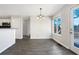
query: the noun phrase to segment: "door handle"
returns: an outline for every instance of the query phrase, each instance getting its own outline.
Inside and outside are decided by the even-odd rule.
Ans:
[[[72,34],[72,31],[69,33]]]
[[[72,27],[70,30],[70,34],[74,33],[73,32]]]

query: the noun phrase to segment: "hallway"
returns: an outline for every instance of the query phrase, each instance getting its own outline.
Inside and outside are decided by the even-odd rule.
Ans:
[[[32,39],[34,40],[30,39],[24,39],[22,40],[16,40],[16,44],[8,49],[2,53],[0,55],[75,55],[75,53],[74,53],[69,50],[68,50],[60,45],[56,43],[56,42],[51,39],[41,39],[43,40],[39,39]]]

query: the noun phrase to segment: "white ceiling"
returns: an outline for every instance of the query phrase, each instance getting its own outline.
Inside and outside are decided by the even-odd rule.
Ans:
[[[42,9],[42,14],[46,16],[50,16],[54,14],[64,6],[66,5],[62,4],[3,4],[1,5],[0,6],[0,15],[19,15],[30,16],[34,16],[38,15],[40,10],[38,9],[42,8],[43,10]]]

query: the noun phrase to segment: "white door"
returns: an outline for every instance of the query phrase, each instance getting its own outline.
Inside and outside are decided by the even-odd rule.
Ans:
[[[71,50],[78,54],[79,54],[79,6],[72,8],[71,11],[71,24],[70,22],[71,26],[71,33],[70,31],[71,35]]]

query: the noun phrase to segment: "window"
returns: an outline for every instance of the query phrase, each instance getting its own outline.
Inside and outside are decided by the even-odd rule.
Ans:
[[[58,34],[61,34],[61,18],[58,18],[58,23],[57,21],[58,25]]]
[[[57,33],[57,20],[55,18],[54,23],[54,33]]]
[[[54,33],[61,34],[61,19],[62,18],[58,17],[54,19]]]

